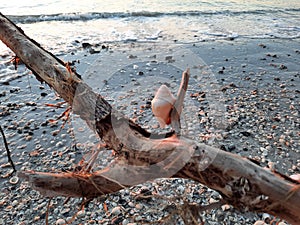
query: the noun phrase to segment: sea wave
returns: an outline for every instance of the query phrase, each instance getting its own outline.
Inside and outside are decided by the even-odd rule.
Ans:
[[[152,17],[175,16],[179,17],[186,16],[193,16],[218,15],[233,15],[231,16],[237,15],[250,14],[257,15],[261,14],[282,13],[287,13],[300,12],[300,8],[292,8],[288,9],[273,9],[259,10],[237,11],[231,11],[227,10],[221,11],[187,11],[165,12],[152,12],[148,11],[128,12],[99,12],[77,13],[62,13],[54,14],[32,15],[8,15],[9,18],[16,23],[33,23],[47,21],[85,21],[97,19],[122,18],[148,17]]]

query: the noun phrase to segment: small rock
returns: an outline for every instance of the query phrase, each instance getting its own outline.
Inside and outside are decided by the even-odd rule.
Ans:
[[[140,194],[151,194],[151,192],[147,186],[142,186],[140,189]]]
[[[141,221],[143,218],[139,215],[135,217],[135,221]]]
[[[228,146],[228,150],[231,151],[235,150],[236,149],[235,145],[231,144]]]
[[[137,58],[137,56],[131,55],[128,56],[129,59],[133,59]]]
[[[57,136],[60,131],[61,130],[56,130],[52,132],[51,131],[52,136]]]
[[[264,221],[268,223],[270,221],[271,217],[269,214],[265,213],[263,213],[262,218]]]
[[[84,217],[86,213],[84,212],[86,211],[82,210],[77,213],[77,217],[80,218]]]
[[[230,209],[232,207],[230,205],[226,204],[224,205],[221,206],[221,207],[223,211],[226,211]]]
[[[279,66],[279,69],[283,70],[287,69],[287,66],[286,66],[282,64]]]
[[[58,225],[62,225],[66,224],[66,221],[63,219],[58,219],[55,224]]]
[[[297,181],[300,182],[300,174],[294,174],[289,177],[292,178],[292,179]]]
[[[133,202],[129,202],[128,205],[129,206],[133,208],[134,206],[135,208],[135,204]]]
[[[34,221],[36,221],[40,220],[40,216],[35,216],[34,219]]]
[[[172,60],[173,57],[171,56],[167,56],[166,55],[165,60],[169,61],[167,60]]]
[[[218,202],[219,201],[213,198],[210,198],[209,201],[210,204]]]
[[[55,146],[58,148],[62,147],[63,146],[63,142],[59,141],[60,142],[57,142]]]
[[[15,199],[12,203],[13,208],[14,207],[18,205],[18,201],[16,200]]]
[[[256,221],[253,225],[267,225],[264,221],[260,220]]]
[[[247,137],[251,136],[251,133],[247,131],[243,131],[239,133],[241,133],[241,134]]]
[[[32,136],[30,135],[26,136],[25,139],[26,141],[30,141],[32,138]]]
[[[139,210],[141,210],[143,207],[143,205],[141,204],[136,204],[135,208]]]
[[[26,104],[25,102],[26,106],[34,106],[38,105],[34,102],[26,102]]]
[[[278,225],[288,225],[284,222],[279,222]]]
[[[63,215],[69,213],[70,212],[70,208],[65,208],[61,211],[61,215],[62,213]]]
[[[83,49],[84,48],[88,48],[92,46],[90,43],[85,42],[83,43],[82,44]]]
[[[111,212],[111,214],[115,215],[119,215],[121,213],[121,209],[118,205],[117,207],[113,208]]]
[[[0,93],[0,97],[2,97],[6,96],[6,92],[4,91]]]
[[[184,193],[185,189],[186,188],[182,185],[180,185],[177,187],[177,191],[180,193]]]
[[[262,44],[259,44],[259,47],[266,48],[266,45]]]

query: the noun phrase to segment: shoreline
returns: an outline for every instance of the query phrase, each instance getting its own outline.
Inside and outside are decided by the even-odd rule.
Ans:
[[[226,128],[220,131],[214,128],[210,122],[212,116],[209,110],[209,101],[198,94],[205,88],[195,80],[191,82],[189,89],[191,93],[185,97],[198,107],[196,110],[188,112],[192,121],[185,117],[187,124],[195,123],[195,119],[199,118],[199,131],[192,130],[199,140],[208,143],[213,138],[212,144],[224,150],[252,158],[263,166],[269,166],[289,175],[300,171],[299,149],[300,129],[299,113],[300,69],[299,63],[300,45],[296,40],[252,40],[248,42],[237,39],[232,41],[203,42],[192,45],[184,46],[198,57],[207,65],[203,71],[210,71],[218,83],[226,111]],[[96,140],[90,132],[84,140],[79,137],[88,130],[81,122],[76,126],[76,117],[72,117],[73,127],[68,124],[56,135],[64,122],[48,123],[48,119],[55,119],[64,112],[65,108],[55,108],[44,105],[62,102],[49,87],[38,83],[32,74],[11,81],[6,85],[1,84],[0,99],[1,104],[0,113],[3,128],[15,163],[18,169],[30,169],[50,172],[70,168],[85,154]],[[172,65],[177,63],[174,51],[164,51],[158,55],[159,49],[138,50],[139,46],[145,49],[141,43],[131,43],[123,45],[116,44],[105,50],[99,45],[100,53],[91,54],[90,47],[63,57],[70,61],[75,60],[77,69],[87,83],[96,84],[95,89],[100,90],[114,103],[114,97],[109,95],[117,91],[121,94],[115,95],[120,103],[118,109],[150,129],[156,129],[157,122],[152,120],[150,108],[140,111],[140,103],[146,105],[155,91],[154,87],[146,91],[141,80],[157,74],[163,83],[170,79],[170,85],[175,89],[181,76],[180,68]],[[1,178],[1,218],[7,224],[38,224],[44,224],[44,220],[47,200],[19,181],[17,185],[10,184],[8,178]],[[176,178],[174,182],[159,179],[154,182],[137,186],[133,189],[138,191],[144,186],[151,190],[156,186],[179,188],[191,186],[191,190],[204,204],[210,199],[218,199],[217,193]],[[244,214],[230,208],[226,210],[219,209],[205,215],[208,224],[216,224],[220,221],[234,221],[245,224],[252,224],[257,220],[263,218],[261,214],[248,213]],[[109,203],[109,212],[121,205],[135,211],[133,215],[142,213],[135,204],[141,204],[144,210],[155,206],[155,199],[153,204],[132,200],[127,189],[118,194],[112,194],[114,201]],[[75,224],[89,220],[99,221],[107,219],[106,225],[113,219],[114,214],[109,216],[104,209],[97,205],[97,200],[93,200],[91,209],[85,210],[84,215],[76,220]],[[55,223],[60,218],[70,217],[74,211],[71,206],[62,204],[64,198],[57,198],[56,204],[52,202],[51,223]],[[101,79],[95,77],[96,72],[109,70],[96,68],[102,65],[95,62],[109,63],[104,57],[121,62],[118,69],[114,70],[109,78],[101,76]],[[7,163],[6,153],[2,151],[0,161],[2,177],[12,168],[3,165]],[[148,65],[145,58],[140,62],[143,52],[150,56],[150,61],[159,61]],[[132,86],[143,90],[130,96],[128,92]],[[115,215],[121,222],[126,216],[122,213]],[[205,190],[206,199],[199,195],[200,190]],[[100,164],[106,165],[109,160],[102,160]],[[104,153],[103,157],[111,158],[109,153]],[[134,207],[128,206],[129,202],[134,202]],[[78,144],[82,141],[87,141],[86,145]],[[15,217],[19,223],[13,223]],[[21,65],[19,70],[26,69]],[[118,202],[123,198],[123,204]],[[125,53],[121,58],[120,52]],[[119,96],[126,96],[123,100]],[[121,89],[123,84],[126,90]]]

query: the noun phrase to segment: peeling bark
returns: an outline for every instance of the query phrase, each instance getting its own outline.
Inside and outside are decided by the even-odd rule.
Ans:
[[[241,157],[194,141],[183,137],[179,137],[171,133],[162,136],[151,134],[130,120],[113,109],[101,95],[93,92],[91,88],[81,80],[77,74],[67,69],[63,61],[44,49],[33,40],[26,36],[23,31],[0,13],[0,38],[33,72],[38,80],[46,82],[52,88],[66,101],[72,106],[73,111],[86,121],[90,128],[95,131],[106,144],[116,152],[116,157],[114,162],[103,170],[92,173],[45,173],[30,171],[19,172],[19,176],[29,181],[33,188],[48,196],[67,196],[91,198],[105,194],[112,193],[124,188],[156,178],[180,177],[193,180],[203,184],[219,192],[222,196],[224,201],[240,209],[260,212],[264,212],[278,216],[293,224],[300,224],[300,192],[299,183],[279,174],[260,167],[249,160]]]

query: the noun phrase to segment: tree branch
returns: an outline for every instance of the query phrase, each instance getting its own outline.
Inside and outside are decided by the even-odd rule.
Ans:
[[[3,138],[4,144],[7,154],[8,160],[11,165],[13,169],[13,172],[12,173],[16,172],[15,166],[11,157],[10,152],[9,150],[7,141],[3,130],[0,124],[0,132]]]

